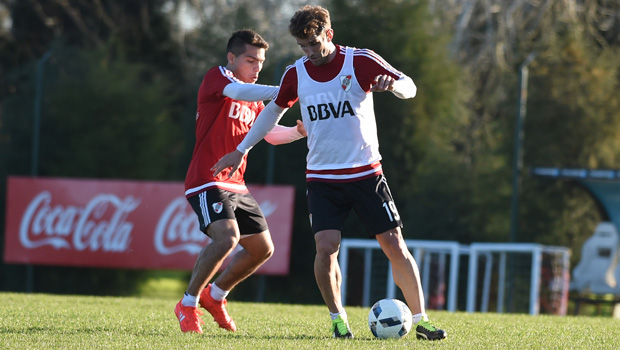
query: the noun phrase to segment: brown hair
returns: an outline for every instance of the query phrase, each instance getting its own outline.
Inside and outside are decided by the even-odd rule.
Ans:
[[[290,21],[289,28],[290,34],[298,38],[307,39],[311,37],[320,35],[324,30],[331,29],[330,15],[327,9],[320,6],[307,5],[296,11]]]
[[[239,56],[245,52],[245,45],[248,44],[260,48],[267,50],[269,46],[268,42],[263,39],[259,34],[251,30],[245,29],[243,30],[235,31],[230,38],[227,45],[226,52],[232,52],[235,56]]]

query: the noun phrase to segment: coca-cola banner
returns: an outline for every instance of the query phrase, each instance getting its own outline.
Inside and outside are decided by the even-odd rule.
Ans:
[[[199,230],[197,218],[184,196],[184,184],[174,182],[126,181],[79,179],[8,177],[7,195],[4,262],[11,263],[141,269],[192,269],[197,255],[203,247],[209,243],[209,238]],[[260,205],[267,219],[275,247],[274,255],[256,272],[273,275],[285,275],[289,273],[290,250],[294,199],[294,190],[292,186],[268,185],[248,185],[250,191]]]

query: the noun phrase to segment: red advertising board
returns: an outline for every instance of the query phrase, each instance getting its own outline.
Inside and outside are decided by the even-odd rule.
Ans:
[[[140,269],[192,269],[197,255],[203,247],[209,243],[209,238],[199,230],[197,218],[184,196],[184,183],[166,182],[48,178],[8,177],[7,194],[4,261],[8,263]],[[293,186],[268,185],[248,185],[250,190],[265,214],[275,246],[275,253],[256,273],[274,275],[285,275],[289,273],[290,251],[294,198]]]

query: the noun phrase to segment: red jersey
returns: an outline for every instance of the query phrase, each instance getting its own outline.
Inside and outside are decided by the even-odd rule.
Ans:
[[[218,66],[210,69],[205,75],[198,93],[198,105],[196,117],[196,141],[192,157],[185,180],[185,197],[191,197],[211,188],[219,188],[233,192],[242,193],[248,193],[244,178],[247,162],[247,153],[243,158],[241,165],[232,177],[228,178],[230,168],[223,171],[215,177],[210,169],[221,157],[235,150],[238,144],[242,141],[264,106],[263,102],[250,102],[234,100],[222,94],[225,86],[233,82],[240,82],[231,71],[222,66]]]

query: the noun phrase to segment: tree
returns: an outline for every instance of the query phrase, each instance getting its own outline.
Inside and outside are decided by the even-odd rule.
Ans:
[[[160,9],[164,2],[126,1],[91,2],[73,1],[32,1],[12,2],[4,7],[9,9],[12,21],[11,32],[0,37],[2,72],[7,72],[0,91],[0,178],[4,184],[7,174],[30,174],[31,153],[35,63],[44,52],[53,52],[44,67],[39,169],[35,175],[75,177],[158,179],[177,179],[184,176],[186,163],[182,156],[184,148],[191,148],[179,134],[183,114],[192,116],[193,112],[185,113],[185,91],[178,86],[184,86],[179,57],[175,43],[170,39],[166,16]],[[139,271],[41,267],[35,269],[36,291],[129,294],[146,273]],[[3,288],[18,288],[24,285],[23,274],[18,267],[10,268],[2,265]],[[3,223],[5,200],[0,205],[0,223]],[[110,283],[116,279],[127,284]]]
[[[529,98],[525,128],[523,184],[519,209],[519,240],[567,245],[573,249],[573,261],[578,259],[580,243],[591,234],[600,215],[584,191],[567,183],[551,183],[527,176],[527,168],[535,166],[586,167],[616,167],[618,150],[617,125],[618,112],[618,53],[620,26],[620,4],[616,2],[591,0],[582,1],[516,0],[508,2],[467,0],[432,1],[430,8],[440,27],[451,27],[455,34],[450,46],[453,56],[467,73],[467,84],[473,92],[466,105],[472,118],[467,133],[469,158],[476,161],[479,172],[487,175],[471,183],[478,189],[473,198],[479,203],[472,217],[470,230],[490,239],[504,240],[509,226],[508,205],[511,190],[509,186],[518,88],[518,67],[530,53],[537,52],[536,58],[530,65]]]
[[[619,77],[620,65],[617,59],[620,50],[618,46],[602,46],[591,40],[582,25],[573,23],[557,31],[549,47],[541,52],[537,59],[535,74],[531,82],[532,92],[530,107],[532,117],[528,118],[526,126],[525,153],[525,162],[533,166],[542,166],[576,168],[615,168],[620,161],[620,111]],[[571,182],[552,183],[531,178],[524,182],[524,208],[522,230],[524,236],[537,241],[568,246],[576,253],[573,262],[578,261],[581,245],[593,232],[602,215],[592,198],[584,189]]]

